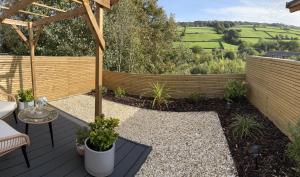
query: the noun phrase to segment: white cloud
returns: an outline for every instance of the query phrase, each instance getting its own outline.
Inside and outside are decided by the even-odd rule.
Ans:
[[[221,8],[213,8],[205,9],[204,11],[209,14],[216,16],[219,16],[222,20],[243,21],[259,22],[274,23],[281,23],[291,25],[300,26],[300,12],[290,13],[288,9],[285,8],[285,1],[283,0],[239,0],[238,6],[234,6]]]

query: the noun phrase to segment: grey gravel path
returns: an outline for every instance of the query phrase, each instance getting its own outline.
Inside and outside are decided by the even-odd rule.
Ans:
[[[145,176],[150,177],[175,177],[180,176],[185,177],[189,176],[202,177],[236,176],[236,172],[233,160],[229,150],[228,145],[219,120],[218,115],[214,112],[185,112],[181,113],[173,112],[164,112],[142,109],[116,103],[110,101],[104,100],[103,105],[104,114],[108,116],[113,116],[121,119],[121,124],[118,130],[121,136],[148,145],[152,146],[153,150],[137,175],[143,177]],[[94,107],[94,98],[86,95],[80,95],[57,101],[50,102],[55,106],[79,118],[88,122],[93,121]]]

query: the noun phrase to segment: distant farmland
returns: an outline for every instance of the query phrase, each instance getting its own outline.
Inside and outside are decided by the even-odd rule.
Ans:
[[[223,42],[223,35],[217,34],[213,27],[187,27],[186,29],[183,27],[178,27],[177,33],[180,37],[180,42],[175,43],[176,46],[181,44],[189,48],[196,46],[200,46],[202,48],[206,50],[211,50],[215,48],[223,49],[228,50],[237,50],[238,46],[233,45]],[[260,41],[261,39],[266,40],[285,40],[283,41],[295,40],[300,41],[300,29],[282,29],[278,27],[268,26],[260,27],[256,27],[249,25],[242,25],[231,28],[240,30],[241,40],[253,45]]]

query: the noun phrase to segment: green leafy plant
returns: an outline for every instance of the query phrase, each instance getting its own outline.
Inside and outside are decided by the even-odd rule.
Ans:
[[[88,147],[96,151],[106,151],[110,149],[113,145],[117,139],[119,135],[114,128],[118,127],[119,123],[119,119],[113,118],[106,118],[103,116],[99,116],[101,117],[96,117],[95,122],[89,124],[90,130],[87,143]]]
[[[234,121],[231,123],[230,128],[232,129],[232,133],[235,139],[241,139],[251,137],[255,137],[262,134],[262,130],[263,126],[256,121],[255,118],[248,115],[242,115],[238,114],[234,117]]]
[[[189,97],[188,100],[190,103],[197,104],[202,100],[205,98],[201,93],[200,93],[194,92],[196,93],[192,93]]]
[[[106,87],[102,86],[100,89],[101,92],[103,96],[107,94],[108,90]]]
[[[80,145],[84,145],[85,140],[89,137],[90,131],[87,127],[85,127],[77,129],[76,134],[76,142]]]
[[[168,93],[168,89],[166,88],[164,84],[161,84],[157,82],[158,83],[153,83],[152,86],[152,94],[153,98],[152,107],[155,107],[162,108],[163,104],[164,105],[168,107],[168,102],[171,97]]]
[[[18,93],[18,97],[20,102],[30,102],[34,100],[33,92],[32,89],[27,89],[29,90],[19,90]]]
[[[126,93],[125,89],[124,89],[120,87],[119,87],[114,91],[115,97],[120,98],[121,98],[125,97]]]
[[[245,82],[236,80],[229,80],[226,84],[225,88],[225,92],[224,97],[227,101],[232,102],[240,99],[246,96],[248,90]]]
[[[296,164],[296,171],[300,176],[300,119],[295,126],[290,126],[289,128],[289,132],[291,136],[292,140],[292,142],[288,144],[288,148],[287,151],[288,157],[294,160]]]

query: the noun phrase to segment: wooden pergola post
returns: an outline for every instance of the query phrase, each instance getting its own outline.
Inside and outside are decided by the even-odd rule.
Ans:
[[[95,72],[95,89],[96,93],[95,104],[95,116],[100,116],[102,113],[102,95],[103,77],[103,56],[104,52],[98,43],[96,45],[96,53]],[[102,8],[97,4],[96,11],[96,17],[100,31],[101,35],[103,36],[104,17],[104,12]]]
[[[35,66],[35,62],[34,64],[35,56],[35,44],[34,37],[33,26],[32,22],[30,22],[28,23],[29,37],[29,41],[30,57],[31,71],[32,87],[34,98],[35,99],[37,98],[36,87],[36,83]]]

